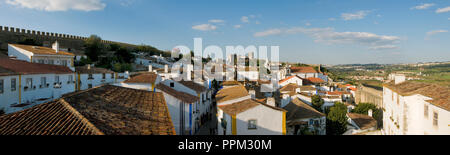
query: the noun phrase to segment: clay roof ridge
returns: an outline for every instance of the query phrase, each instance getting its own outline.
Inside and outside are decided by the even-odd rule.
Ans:
[[[101,131],[87,119],[74,108],[67,102],[63,99],[61,99],[58,101],[74,115],[77,116],[78,119],[84,123],[92,130],[93,130],[94,133],[98,135],[106,135]]]

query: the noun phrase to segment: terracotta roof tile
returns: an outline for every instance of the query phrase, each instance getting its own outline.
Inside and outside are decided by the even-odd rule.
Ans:
[[[36,46],[27,45],[13,44],[9,44],[11,45],[18,48],[23,49],[27,51],[31,52],[35,54],[48,55],[55,55],[72,56],[76,56],[73,54],[68,52],[62,51],[60,50],[57,54],[56,51],[54,49],[46,47]]]
[[[126,88],[107,85],[100,87],[86,90],[65,95],[58,101],[46,103],[40,105],[23,111],[0,117],[0,135],[96,135],[100,134],[113,135],[171,135],[175,134],[174,126],[169,115],[168,108],[166,104],[162,93],[157,93]]]
[[[144,83],[151,84],[155,83],[158,75],[154,73],[143,73],[132,77],[131,78],[124,81],[123,83]]]
[[[312,67],[292,67],[290,68],[292,73],[319,73]]]
[[[302,78],[299,77],[295,75],[293,76],[291,76],[282,80],[279,81],[279,85],[280,84],[289,80],[295,77],[302,79]]]
[[[384,84],[384,86],[403,96],[409,96],[413,95],[418,94],[432,98],[432,100],[426,101],[434,105],[442,108],[448,111],[450,111],[450,88],[448,87],[433,84],[418,82],[411,81],[407,81],[396,85],[394,83],[390,83]]]
[[[319,78],[307,78],[306,81],[310,83],[315,84],[325,83],[325,81]]]
[[[377,123],[377,121],[373,118],[367,115],[352,113],[348,113],[347,116],[353,120],[358,126],[359,128],[363,130],[368,129],[374,127],[376,127]]]
[[[91,66],[89,70],[88,68],[90,67],[86,66],[83,66],[79,67],[75,67],[75,71],[78,73],[85,74],[91,74],[108,73],[114,73],[116,72],[103,68],[93,67]]]
[[[163,84],[159,84],[155,87],[158,89],[180,100],[190,104],[194,103],[198,101],[199,101],[199,97],[188,94],[183,92],[177,91],[175,89],[171,88],[170,87]]]
[[[249,96],[249,94],[247,90],[244,86],[234,86],[236,87],[231,87],[223,89],[217,92],[216,99],[217,103],[221,103],[227,101],[244,97]]]
[[[296,84],[292,83],[290,84],[289,84],[281,88],[280,91],[284,91],[295,92],[297,88],[301,88]]]
[[[203,86],[192,81],[179,81],[179,83],[197,92],[198,93],[199,93],[203,92],[207,90],[207,88]]]
[[[69,68],[63,66],[55,65],[42,64],[36,63],[32,63],[20,60],[15,60],[7,58],[0,58],[0,75],[7,75],[28,74],[52,74],[50,73],[57,74],[69,74],[74,72]]]
[[[297,120],[309,118],[313,118],[324,117],[325,115],[307,104],[303,102],[297,98],[296,98],[289,103],[289,104],[282,108],[288,111],[286,115],[287,122],[288,121],[290,121],[290,123],[294,123]]]
[[[248,100],[245,100],[231,104],[223,105],[221,105],[217,106],[227,114],[230,115],[236,115],[240,113],[244,112],[257,106],[262,105],[269,108],[280,111],[285,111],[284,109],[271,106],[261,103],[255,100],[250,99],[246,99]]]

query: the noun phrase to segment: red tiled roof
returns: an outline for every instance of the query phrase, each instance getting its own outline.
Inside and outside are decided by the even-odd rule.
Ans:
[[[374,127],[376,127],[377,123],[377,121],[373,118],[367,115],[360,114],[354,113],[347,113],[348,117],[354,121],[359,128],[363,130],[368,129]]]
[[[289,103],[289,104],[282,108],[288,111],[286,115],[287,118],[285,118],[289,121],[289,125],[290,124],[297,122],[299,120],[307,118],[313,118],[324,117],[325,115],[307,104],[303,102],[297,98],[296,98]]]
[[[174,135],[175,131],[163,94],[114,86],[107,85],[104,86],[73,93],[65,95],[59,100],[47,103],[22,111],[0,117],[0,135],[99,135],[103,134],[110,135]]]
[[[85,74],[91,74],[108,73],[116,73],[112,71],[104,68],[92,67],[91,65],[90,70],[88,66],[81,66],[79,67],[75,67],[75,71],[78,73]]]
[[[325,83],[325,81],[319,78],[307,78],[306,80],[309,82],[314,84]]]
[[[257,106],[262,105],[271,108],[275,110],[282,111],[287,111],[283,109],[271,106],[267,105],[268,104],[261,103],[255,100],[249,99],[242,101],[236,103],[224,105],[220,105],[217,107],[224,111],[224,113],[228,114],[229,115],[236,115],[240,113],[244,112]]]
[[[348,88],[353,91],[357,91],[357,88],[352,87]]]
[[[73,71],[67,67],[56,65],[42,64],[36,63],[32,63],[20,60],[15,60],[7,58],[0,58],[0,75],[8,75],[29,74],[68,74],[73,73]]]
[[[197,92],[198,93],[199,93],[203,92],[207,90],[207,88],[203,86],[192,81],[179,81],[179,83]]]
[[[282,80],[280,80],[279,84],[280,84],[289,80],[295,77],[302,79],[302,78],[299,77],[295,75],[293,76],[291,76]]]
[[[319,73],[312,67],[292,67],[290,68],[292,73]]]
[[[227,101],[244,97],[249,96],[249,92],[247,90],[244,86],[240,85],[241,86],[236,86],[223,89],[217,92],[216,99],[217,103],[219,103]]]
[[[154,84],[156,80],[158,75],[154,73],[143,73],[132,77],[131,78],[124,81],[123,83],[141,83]]]
[[[194,103],[198,101],[199,101],[199,97],[188,94],[183,92],[177,91],[175,89],[171,88],[170,87],[163,84],[159,84],[155,87],[158,89],[180,100],[190,104]]]

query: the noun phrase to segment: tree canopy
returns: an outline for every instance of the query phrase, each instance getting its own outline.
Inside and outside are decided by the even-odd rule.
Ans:
[[[341,135],[347,131],[347,115],[346,117],[347,111],[347,107],[342,103],[338,102],[332,107],[331,107],[327,116],[327,124],[326,128],[327,135]]]
[[[317,95],[313,95],[315,96],[312,96],[311,101],[312,99],[312,104],[313,108],[314,108],[319,111],[322,111],[322,107],[324,103],[324,100],[320,97],[322,96]]]
[[[95,62],[96,62],[99,60],[99,56],[103,55],[104,53],[105,48],[102,42],[101,43],[102,39],[99,36],[95,35],[91,35],[85,42],[85,53],[89,59]]]

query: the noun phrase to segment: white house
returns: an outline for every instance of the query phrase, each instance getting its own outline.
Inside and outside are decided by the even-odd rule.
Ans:
[[[71,53],[60,50],[58,41],[57,43],[56,41],[52,46],[52,48],[37,46],[26,45],[14,44],[8,44],[8,54],[9,56],[13,56],[20,60],[23,60],[29,62],[45,64],[57,65],[69,67],[70,69],[74,70],[74,59],[75,55]]]
[[[130,78],[120,83],[116,83],[115,85],[128,88],[143,90],[150,91],[155,91],[155,87],[162,81],[162,78],[158,75],[155,73],[149,72],[145,72],[147,73],[143,73],[133,76]]]
[[[176,131],[177,135],[192,135],[196,133],[197,129],[195,128],[199,122],[196,121],[200,114],[195,111],[200,104],[200,101],[198,97],[182,92],[178,91],[171,87],[163,84],[159,84],[155,87],[157,92],[163,92],[165,100],[168,106],[169,112]]]
[[[299,77],[304,79],[311,78],[318,78],[319,76],[319,72],[318,72],[312,67],[290,67],[289,70],[290,75],[295,75],[299,76]]]
[[[237,76],[238,81],[242,81],[246,80],[251,81],[257,81],[259,78],[259,73],[258,68],[254,67],[250,67],[246,66],[244,67],[238,67]]]
[[[77,76],[76,75],[77,83],[77,90],[84,90],[107,84],[112,84],[116,82],[118,82],[118,80],[125,80],[119,78],[116,73],[112,71],[107,69],[94,67],[90,65],[86,65],[88,66],[84,66],[76,67],[75,69]]]
[[[286,135],[286,111],[283,109],[275,107],[275,102],[273,98],[265,103],[261,103],[252,99],[245,87],[241,86],[234,87],[226,88],[219,91],[216,96],[218,107],[218,131],[219,135]]]
[[[293,76],[291,76],[280,81],[279,82],[279,87],[283,87],[289,84],[295,84],[299,86],[303,86],[303,80],[299,77],[295,75]]]
[[[308,131],[313,134],[318,135],[326,135],[326,116],[309,105],[296,98],[292,100],[289,104],[282,108],[287,111],[286,119],[287,127],[287,135],[302,135],[301,131]]]
[[[6,113],[10,113],[18,111],[43,103],[56,99],[67,93],[74,92],[75,90],[75,73],[67,67],[52,65],[33,63],[20,60],[16,60],[5,58],[0,58],[0,110],[3,109]]]
[[[283,87],[279,90],[280,92],[281,102],[281,106],[279,107],[283,107],[289,104],[293,99],[298,98],[300,91],[300,87],[296,84],[294,82]]]
[[[383,114],[383,128],[384,134],[391,135],[450,135],[450,90],[448,87],[432,84],[409,81],[404,81],[405,78],[398,77],[394,81],[384,85],[383,96],[383,103],[385,107]]]
[[[212,94],[211,90],[206,87],[205,86],[195,82],[191,81],[176,81],[171,79],[167,79],[160,82],[163,84],[179,92],[185,93],[191,95],[191,96],[195,96],[199,99],[198,103],[193,105],[192,110],[194,114],[192,120],[195,122],[192,125],[194,133],[198,130],[197,129],[202,125],[202,123],[206,120],[208,113],[209,115],[213,107],[212,106],[212,99],[211,94]]]

